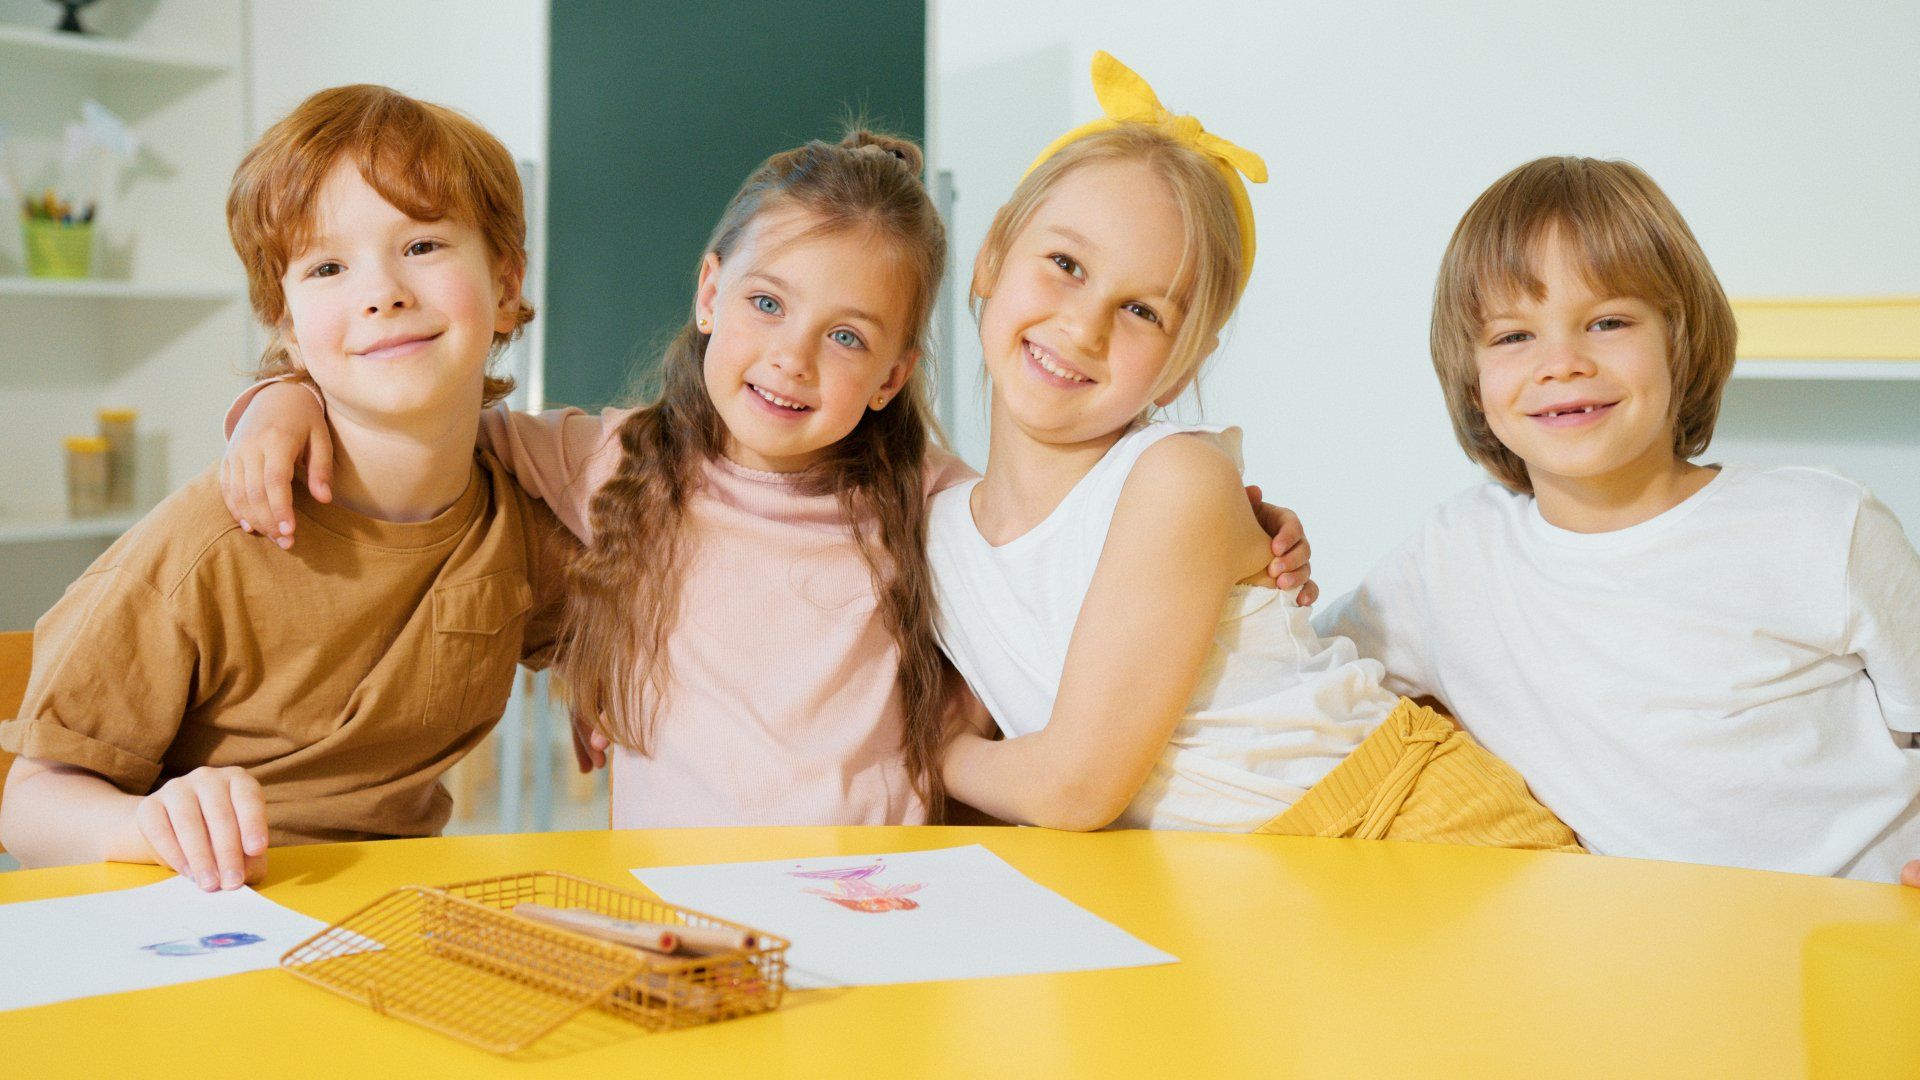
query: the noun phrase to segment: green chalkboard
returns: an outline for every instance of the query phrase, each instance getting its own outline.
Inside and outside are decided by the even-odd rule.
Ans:
[[[763,158],[811,138],[837,138],[849,114],[863,114],[873,126],[924,139],[925,3],[921,0],[834,0],[832,4],[651,0],[641,3],[552,0],[551,15],[550,175],[545,323],[546,401],[597,408],[645,390],[656,349],[686,319],[702,245],[731,194]]]

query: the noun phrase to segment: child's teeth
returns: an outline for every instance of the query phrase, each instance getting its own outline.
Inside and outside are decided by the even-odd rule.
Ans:
[[[1063,369],[1050,360],[1046,353],[1030,342],[1027,347],[1031,357],[1047,372],[1072,381],[1089,381],[1087,377]]]
[[[807,407],[800,403],[794,402],[768,391],[761,387],[755,385],[754,390],[766,400],[782,407],[797,411],[805,410]]]

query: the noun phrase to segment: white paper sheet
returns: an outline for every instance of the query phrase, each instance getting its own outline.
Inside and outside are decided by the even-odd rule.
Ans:
[[[981,845],[925,851],[764,862],[633,869],[632,874],[666,901],[766,930],[790,939],[788,982],[796,988],[893,983],[1154,965],[1178,961],[1034,882]]]
[[[0,980],[0,1011],[83,997],[186,982],[276,966],[282,953],[326,925],[271,901],[248,888],[205,894],[190,881],[179,877],[135,889],[0,905],[0,953],[7,973]]]

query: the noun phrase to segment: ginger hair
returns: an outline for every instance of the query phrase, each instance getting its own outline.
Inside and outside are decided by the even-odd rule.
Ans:
[[[419,221],[455,220],[479,230],[488,246],[492,267],[524,281],[526,225],[519,172],[507,148],[477,122],[448,108],[418,100],[384,86],[357,83],[313,93],[264,133],[235,170],[226,207],[230,236],[246,272],[251,306],[271,336],[252,374],[265,379],[299,370],[280,330],[289,315],[281,282],[291,261],[308,239],[320,190],[340,162],[351,162],[372,189],[399,211]],[[513,331],[493,335],[497,354],[535,316],[532,306],[518,297]],[[482,404],[491,405],[513,391],[512,379],[487,373]]]

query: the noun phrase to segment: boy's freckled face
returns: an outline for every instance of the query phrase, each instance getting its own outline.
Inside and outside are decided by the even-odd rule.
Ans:
[[[1171,357],[1181,312],[1172,295],[1185,243],[1185,225],[1166,183],[1144,164],[1123,161],[1086,164],[1062,177],[1008,247],[995,282],[975,282],[976,291],[987,297],[980,321],[981,342],[996,401],[1025,433],[1044,442],[1074,444],[1117,433],[1153,401],[1154,389]]]
[[[315,201],[311,238],[291,260],[281,282],[289,314],[283,329],[297,359],[327,395],[331,409],[386,418],[440,414],[452,408],[478,408],[485,369],[495,333],[512,329],[511,307],[519,284],[494,270],[485,240],[476,228],[450,219],[417,222],[386,201],[351,164],[343,163],[328,176]]]
[[[905,274],[893,259],[875,254],[887,241],[859,230],[805,236],[812,219],[800,211],[774,209],[762,214],[724,264],[710,253],[702,264],[695,314],[711,327],[703,368],[705,386],[728,431],[727,457],[742,465],[770,472],[798,472],[819,459],[823,452],[849,435],[880,397],[892,404],[917,361],[907,350],[909,307]]]
[[[1660,312],[1645,300],[1597,295],[1574,260],[1575,254],[1555,232],[1542,241],[1534,270],[1546,289],[1542,299],[1521,295],[1494,305],[1475,345],[1480,404],[1497,439],[1525,462],[1536,488],[1555,482],[1603,482],[1640,469],[1656,470],[1673,465],[1673,394],[1668,358],[1668,327]]]

